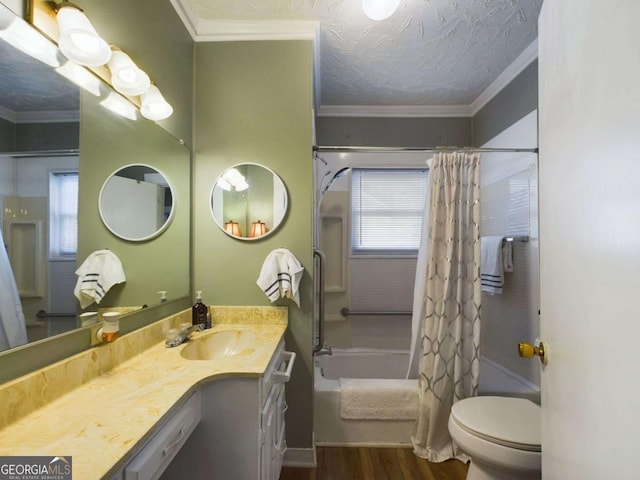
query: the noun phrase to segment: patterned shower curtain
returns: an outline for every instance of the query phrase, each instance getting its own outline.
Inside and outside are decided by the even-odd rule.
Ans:
[[[439,153],[434,156],[429,176],[431,184],[429,233],[424,304],[425,315],[422,327],[419,373],[420,400],[419,413],[412,438],[415,454],[434,462],[439,462],[452,458],[469,459],[452,444],[447,427],[451,406],[458,400],[476,395],[478,386],[481,290],[480,281],[479,191],[479,155],[462,153]]]

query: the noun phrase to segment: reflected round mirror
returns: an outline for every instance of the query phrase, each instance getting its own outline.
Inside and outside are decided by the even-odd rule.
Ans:
[[[212,188],[210,202],[212,214],[218,226],[231,237],[243,240],[257,240],[269,235],[281,224],[286,214],[288,202],[288,198],[285,186],[280,177],[267,167],[253,163],[236,164],[224,171],[216,180]]]
[[[175,210],[173,193],[166,176],[154,168],[143,164],[132,164],[121,168],[109,176],[102,187],[99,198],[99,209],[101,218],[107,229],[120,238],[130,241],[144,241],[158,236],[167,228]]]

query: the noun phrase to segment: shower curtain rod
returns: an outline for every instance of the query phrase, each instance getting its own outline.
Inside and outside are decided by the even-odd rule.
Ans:
[[[460,151],[474,153],[499,153],[503,152],[520,153],[538,153],[538,148],[488,148],[464,147],[446,146],[429,148],[413,147],[374,147],[352,146],[319,146],[313,145],[313,152],[362,153],[409,152],[426,153],[449,152]]]

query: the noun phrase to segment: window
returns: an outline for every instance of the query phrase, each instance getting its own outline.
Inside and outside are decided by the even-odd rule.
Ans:
[[[51,172],[49,179],[49,246],[50,258],[75,258],[77,247],[77,221],[78,199],[78,172],[71,171]]]
[[[428,173],[426,169],[354,169],[352,175],[351,207],[352,229],[352,254],[415,254],[419,247]]]

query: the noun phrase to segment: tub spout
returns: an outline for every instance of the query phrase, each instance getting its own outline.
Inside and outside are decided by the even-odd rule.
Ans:
[[[331,347],[324,345],[323,347],[316,352],[315,351],[315,355],[319,356],[322,355],[332,355],[332,351]]]

